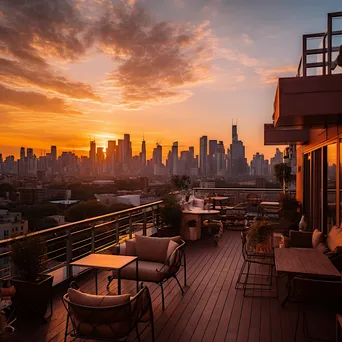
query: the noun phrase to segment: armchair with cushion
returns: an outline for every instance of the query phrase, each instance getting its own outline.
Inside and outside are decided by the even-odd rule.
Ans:
[[[186,286],[186,261],[184,248],[185,243],[179,236],[167,238],[151,237],[136,235],[134,239],[125,240],[125,243],[119,245],[119,249],[113,252],[116,254],[134,256],[138,256],[138,273],[139,281],[156,283],[161,287],[162,301],[162,308],[165,309],[163,284],[170,278],[174,278],[183,293],[185,293],[177,277],[179,271],[182,265],[184,268],[184,286]],[[135,265],[133,264],[122,269],[120,275],[121,279],[125,279],[136,280],[136,274]],[[107,278],[109,280],[107,288],[109,288],[111,281],[117,277],[116,271],[113,271],[113,275]]]
[[[137,336],[139,342],[140,338],[138,327],[138,323],[151,322],[152,338],[154,342],[154,326],[152,305],[148,287],[143,287],[133,298],[129,294],[113,296],[90,295],[76,289],[70,288],[63,298],[63,303],[68,313],[67,317],[65,335],[64,341],[66,341],[69,335],[75,338],[112,341],[117,341],[127,337],[135,329]],[[69,332],[69,326],[71,322],[71,329]]]
[[[333,226],[327,235],[324,234],[316,229],[315,231],[311,232],[294,231],[290,231],[289,238],[289,247],[296,248],[314,248],[328,256],[330,260],[336,268],[340,271],[342,271],[342,228],[337,226]]]

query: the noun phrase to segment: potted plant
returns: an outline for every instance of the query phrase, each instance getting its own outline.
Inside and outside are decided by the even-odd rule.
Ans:
[[[16,294],[13,300],[13,302],[18,311],[23,314],[34,315],[38,317],[43,317],[45,316],[48,304],[51,300],[52,290],[53,276],[49,275],[43,274],[44,267],[46,263],[46,254],[47,250],[45,240],[39,236],[36,235],[32,236],[27,236],[16,241],[11,246],[11,257],[15,268],[16,274],[14,278],[12,278],[12,282],[16,289]]]
[[[248,245],[248,249],[251,251],[265,251],[267,252],[272,250],[272,242],[273,228],[269,224],[267,219],[263,219],[261,220],[255,220],[252,225],[248,231],[247,235]]]
[[[289,230],[293,229],[296,230],[298,229],[298,225],[301,217],[300,208],[300,203],[296,200],[297,199],[288,192],[284,192],[286,193],[280,193],[279,196],[279,202],[280,208],[281,220],[280,224],[284,225],[282,226],[287,226]]]
[[[185,175],[179,176],[180,175],[175,175],[171,177],[171,179],[172,187],[176,190],[181,192],[185,197],[186,202],[188,202],[190,197],[189,188],[190,183],[191,185],[191,180],[189,176]]]
[[[175,195],[168,195],[163,198],[163,204],[160,210],[160,214],[162,222],[162,228],[164,232],[168,231],[172,234],[179,234],[183,216],[183,211],[182,213],[181,207]]]

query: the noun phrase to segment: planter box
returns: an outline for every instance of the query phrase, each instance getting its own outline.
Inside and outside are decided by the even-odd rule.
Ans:
[[[26,315],[34,315],[38,317],[44,317],[46,313],[48,305],[52,298],[52,290],[53,276],[49,275],[42,275],[43,279],[38,282],[29,282],[16,277],[12,278],[12,283],[16,289],[16,293],[13,299],[13,304],[19,314]]]

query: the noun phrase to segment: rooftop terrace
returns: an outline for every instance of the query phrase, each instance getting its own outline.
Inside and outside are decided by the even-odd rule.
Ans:
[[[240,232],[225,231],[217,247],[208,239],[187,243],[186,248],[188,264],[188,278],[186,290],[183,297],[174,279],[167,282],[165,286],[166,310],[162,312],[160,289],[156,284],[149,284],[152,298],[155,321],[156,341],[238,341],[245,342],[260,341],[264,342],[293,341],[295,325],[297,314],[297,307],[296,303],[290,303],[282,310],[279,299],[264,297],[244,297],[242,290],[235,290],[235,284],[242,261]],[[16,324],[17,331],[7,340],[12,341],[58,342],[63,341],[66,318],[66,312],[62,303],[62,296],[65,292],[65,287],[56,287],[54,298],[54,311],[52,317],[48,319],[47,323],[18,320]],[[310,333],[316,337],[326,338],[334,336],[334,317],[312,311],[308,315]],[[94,273],[90,271],[77,278],[82,290],[94,294]],[[107,293],[106,285],[109,272],[104,271],[99,273],[99,293],[103,294]],[[123,288],[122,293],[128,292],[135,294],[135,281],[122,281]],[[150,330],[141,326],[142,341],[151,341]],[[116,281],[110,286],[110,293],[116,293]],[[297,341],[304,341],[301,325]],[[286,294],[280,283],[280,298]],[[251,290],[251,295],[262,295],[256,290]],[[263,296],[275,295],[269,292],[263,292]],[[135,340],[134,334],[128,340]],[[180,272],[180,280],[184,272]]]

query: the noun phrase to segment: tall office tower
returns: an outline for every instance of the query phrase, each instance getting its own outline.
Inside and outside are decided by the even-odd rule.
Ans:
[[[209,140],[209,153],[207,159],[207,171],[208,175],[212,176],[216,174],[217,169],[216,164],[216,158],[215,160],[216,154],[216,150],[218,145],[217,140]]]
[[[144,139],[143,138],[141,149],[141,164],[144,169],[146,166],[146,143]]]
[[[33,149],[31,148],[27,148],[27,157],[28,159],[32,159],[33,157]]]
[[[122,164],[124,161],[124,140],[122,139],[118,139],[118,153],[117,160]]]
[[[20,160],[23,160],[25,157],[25,147],[21,147],[20,150]]]
[[[202,136],[200,139],[200,173],[202,176],[206,176],[207,174],[207,150],[208,140],[207,136]]]
[[[225,150],[224,146],[223,141],[219,141],[219,142],[217,145],[215,155],[215,174],[218,176],[224,176],[226,171],[225,154]]]
[[[116,141],[115,140],[112,140],[108,141],[108,144],[106,152],[107,168],[108,172],[113,174],[114,172],[115,174],[115,168],[116,160],[115,156],[117,147],[116,145]]]
[[[152,164],[155,165],[162,165],[162,146],[157,143],[156,148],[153,149]]]
[[[100,174],[104,173],[104,159],[105,161],[104,148],[102,147],[97,147],[96,159],[96,163],[97,169]]]
[[[127,165],[127,166],[131,164],[132,158],[132,151],[130,139],[130,134],[124,134],[123,149],[124,149],[123,154],[123,163]]]
[[[232,125],[232,141],[238,141],[237,126],[238,125]]]
[[[264,155],[257,152],[254,156],[253,154],[253,158],[250,163],[250,172],[252,176],[266,176],[267,174],[265,168],[265,162]],[[268,160],[267,163],[268,165]]]
[[[95,141],[90,141],[90,145],[89,158],[91,162],[93,170],[96,164],[96,141],[94,140]]]
[[[53,161],[56,161],[57,159],[57,147],[55,146],[51,146],[51,157]]]
[[[173,175],[177,175],[178,173],[178,142],[173,142],[172,149],[172,173]]]
[[[230,146],[230,161],[231,173],[233,176],[244,175],[248,172],[248,167],[247,160],[245,157],[245,146],[244,146],[242,141],[238,140],[237,127],[237,125],[233,125],[232,128],[232,143]]]
[[[1,153],[0,154],[0,163],[3,163],[3,157]]]
[[[276,148],[275,156],[270,159],[270,174],[273,174],[274,176],[274,166],[283,162],[283,153],[278,149],[280,148]]]
[[[172,152],[173,151],[169,150],[166,162],[166,166],[168,170],[168,171],[171,175],[173,171],[173,163],[172,156]]]

